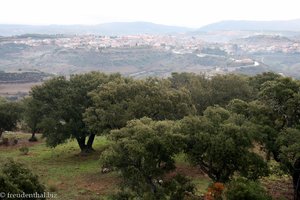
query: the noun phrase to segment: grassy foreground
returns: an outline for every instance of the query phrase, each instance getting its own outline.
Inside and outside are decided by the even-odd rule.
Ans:
[[[44,141],[39,138],[39,142],[33,143],[26,142],[29,137],[30,139],[30,134],[18,133],[7,133],[5,137],[15,137],[19,139],[19,143],[15,146],[3,147],[5,146],[0,146],[0,163],[9,159],[13,159],[26,164],[35,174],[39,175],[41,182],[45,184],[47,188],[47,191],[57,193],[57,199],[62,200],[68,199],[77,200],[95,200],[106,199],[112,193],[117,190],[117,185],[121,181],[116,172],[105,174],[101,173],[101,163],[99,159],[101,153],[109,144],[108,140],[103,136],[95,138],[94,149],[95,147],[96,152],[88,156],[83,156],[79,155],[79,149],[77,143],[71,140],[64,144],[60,145],[55,148],[51,148],[47,147]],[[209,179],[201,174],[197,169],[188,165],[184,160],[184,156],[181,155],[177,157],[178,163],[178,167],[176,171],[192,177],[196,185],[198,194],[204,193],[210,183]],[[24,155],[19,151],[19,147],[27,146],[30,149],[28,155]]]

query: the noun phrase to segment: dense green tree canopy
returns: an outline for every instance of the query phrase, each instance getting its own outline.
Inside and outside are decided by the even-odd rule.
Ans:
[[[29,128],[32,134],[32,137],[28,140],[32,141],[36,141],[37,139],[35,136],[35,134],[38,130],[39,129],[38,125],[41,121],[41,116],[43,115],[41,107],[43,107],[42,106],[41,102],[36,100],[31,97],[28,97],[23,100],[24,109],[23,118],[26,124]]]
[[[54,147],[70,138],[75,138],[77,141],[82,151],[88,151],[92,150],[92,144],[96,133],[89,130],[83,121],[83,114],[87,108],[91,105],[92,101],[88,95],[88,93],[102,85],[114,79],[120,78],[120,75],[104,75],[106,74],[92,72],[87,74],[71,76],[69,80],[63,77],[57,77],[45,82],[43,85],[35,87],[31,92],[32,101],[38,108],[40,114],[41,112],[39,126],[47,140],[46,139],[48,145]],[[86,137],[89,137],[89,139],[86,144]]]
[[[71,138],[76,139],[82,151],[87,152],[92,151],[92,145],[96,134],[111,133],[107,136],[112,140],[112,145],[102,157],[105,166],[119,171],[123,178],[123,185],[119,199],[183,199],[183,191],[193,191],[192,186],[188,180],[179,176],[168,181],[164,180],[165,175],[176,168],[174,157],[177,153],[184,152],[192,163],[196,165],[214,181],[228,182],[235,175],[255,180],[268,173],[268,166],[261,156],[256,153],[253,147],[261,147],[267,154],[267,160],[274,158],[285,169],[296,178],[293,182],[298,182],[299,174],[295,173],[295,164],[300,164],[300,120],[300,82],[296,80],[271,73],[266,73],[252,77],[231,74],[227,75],[218,75],[211,77],[187,73],[173,73],[171,77],[166,79],[154,78],[139,80],[121,76],[117,74],[108,75],[93,72],[88,74],[74,75],[69,78],[57,77],[47,81],[40,86],[33,88],[29,96],[24,102],[25,107],[24,118],[33,133],[40,129],[49,146],[54,147],[66,141]],[[0,99],[0,134],[5,130],[12,130],[19,119],[18,103],[10,103]]]
[[[292,127],[299,123],[300,115],[300,110],[298,109],[300,106],[300,82],[293,80],[290,78],[280,78],[273,81],[268,81],[264,83],[261,90],[260,95],[264,102],[272,108],[274,112],[276,112],[282,119],[284,123],[282,127]]]
[[[181,151],[184,145],[184,139],[182,135],[178,134],[173,131],[176,125],[173,121],[154,121],[149,118],[143,118],[141,119],[128,122],[127,126],[121,129],[112,131],[110,136],[115,142],[102,158],[104,161],[104,165],[112,167],[120,171],[123,178],[124,190],[128,189],[133,196],[143,199],[164,199],[167,192],[162,183],[165,174],[175,169],[175,165],[174,156]]]
[[[125,126],[127,121],[144,117],[148,117],[157,120],[171,119],[170,120],[180,119],[187,115],[195,113],[195,109],[192,103],[190,93],[185,89],[176,90],[170,86],[170,82],[166,80],[156,79],[149,78],[151,79],[144,80],[122,79],[103,85],[96,90],[90,93],[94,104],[86,110],[85,117],[85,121],[94,132],[100,133]]]
[[[227,182],[235,172],[239,172],[244,176],[255,179],[267,173],[267,166],[260,156],[250,151],[254,135],[255,125],[245,119],[246,118],[242,115],[235,114],[223,108],[217,106],[215,107],[209,107],[204,111],[204,115],[199,117],[187,117],[180,121],[181,127],[179,131],[188,137],[187,141],[186,151],[193,163],[200,167],[206,174],[215,181]]]
[[[9,131],[15,128],[17,124],[18,121],[20,120],[22,111],[23,110],[21,104],[17,102],[13,102],[4,101],[0,102],[0,138],[4,131]]]
[[[183,73],[179,74],[177,73],[173,73],[170,79],[172,83],[172,87],[179,89],[180,88],[185,88],[191,92],[193,103],[197,109],[199,115],[201,115],[205,109],[209,106],[218,105],[225,106],[231,100],[236,98],[244,100],[248,100],[253,98],[253,88],[249,85],[249,81],[248,77],[237,75],[231,75],[233,74],[225,75],[220,75],[214,76],[209,78],[204,75],[199,75],[188,73]]]
[[[281,131],[283,122],[273,110],[270,106],[261,101],[256,100],[249,103],[238,99],[234,99],[228,104],[227,108],[233,112],[245,116],[246,119],[254,124],[255,124],[255,131],[254,138],[256,142],[263,146],[267,154],[267,158],[270,159],[272,155],[275,160],[279,160],[279,146],[275,143]]]

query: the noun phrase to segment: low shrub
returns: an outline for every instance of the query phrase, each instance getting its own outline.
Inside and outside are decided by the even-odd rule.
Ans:
[[[30,170],[26,168],[23,164],[15,162],[11,160],[10,160],[3,165],[0,170],[0,191],[6,193],[20,194],[24,193],[29,194],[35,194],[33,193],[43,194],[45,191],[45,187],[39,182],[38,177],[39,176],[34,175]]]
[[[25,146],[24,146],[20,148],[19,147],[19,151],[24,155],[28,155],[29,151],[29,148]]]
[[[273,199],[271,197],[259,182],[255,181],[253,181],[243,178],[239,178],[234,180],[233,180],[227,184],[227,187],[225,191],[225,195],[227,200],[242,200],[240,199],[247,200],[269,200]]]

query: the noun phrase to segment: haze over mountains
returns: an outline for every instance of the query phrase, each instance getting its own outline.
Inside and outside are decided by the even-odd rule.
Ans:
[[[147,22],[115,22],[96,25],[27,25],[5,24],[0,24],[0,36],[6,36],[19,35],[31,33],[40,34],[85,34],[108,35],[121,35],[144,34],[174,34],[192,32],[190,33],[199,32],[222,31],[300,31],[300,19],[294,19],[296,20],[278,21],[237,21],[233,20],[223,21],[207,25],[197,29],[187,28],[188,27],[171,26],[158,24]]]
[[[107,23],[96,25],[19,25],[9,24],[5,25],[5,24],[0,25],[0,35],[5,36],[19,35],[31,33],[38,34],[84,34],[107,35],[123,35],[146,34],[170,34],[183,33],[188,32],[194,29],[184,27],[172,26],[158,24],[147,22],[113,22],[111,23]]]
[[[251,21],[237,20],[233,20],[223,21],[207,25],[199,29],[202,31],[223,31],[227,30],[234,31],[300,31],[300,19],[294,19],[296,20],[276,21]]]

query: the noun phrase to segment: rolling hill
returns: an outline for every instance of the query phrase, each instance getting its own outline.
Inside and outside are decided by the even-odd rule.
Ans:
[[[203,28],[198,29],[198,31],[230,31],[281,31],[300,31],[300,19],[294,19],[296,20],[276,21],[257,21],[233,20],[223,21],[207,25],[202,27]]]
[[[142,34],[161,34],[182,33],[192,31],[190,28],[174,26],[170,26],[158,24],[147,22],[115,22],[111,23],[108,23],[96,25],[24,25],[4,24],[0,24],[0,36],[7,36],[27,34],[85,34],[108,35],[119,35]]]

